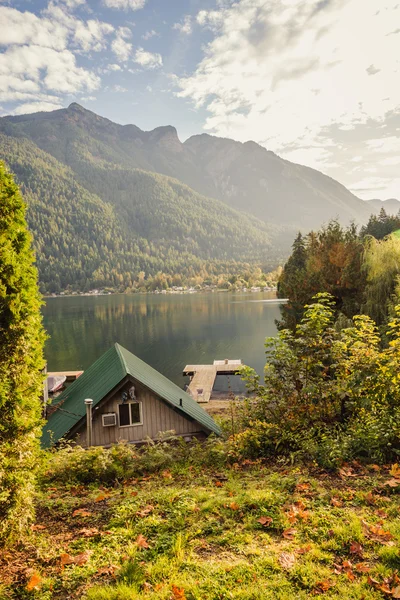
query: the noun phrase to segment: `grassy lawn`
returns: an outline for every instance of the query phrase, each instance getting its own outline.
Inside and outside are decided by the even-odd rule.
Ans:
[[[367,469],[356,464],[345,468],[336,476],[315,470],[295,468],[279,469],[270,465],[246,461],[223,471],[179,466],[158,474],[127,481],[114,487],[44,485],[37,502],[37,522],[32,528],[31,538],[24,547],[0,551],[0,599],[18,598],[108,600],[159,599],[167,600],[244,599],[303,599],[321,595],[325,598],[357,599],[400,598],[400,580],[395,573],[400,567],[399,470],[374,466]]]

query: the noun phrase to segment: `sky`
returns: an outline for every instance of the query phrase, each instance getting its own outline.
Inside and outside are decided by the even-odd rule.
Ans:
[[[174,125],[182,141],[192,135],[204,132],[241,141],[253,140],[286,159],[315,168],[338,180],[362,199],[400,197],[400,0],[5,0],[0,0],[0,115],[50,111],[77,102],[96,113],[122,124],[132,123],[147,131],[161,125]]]

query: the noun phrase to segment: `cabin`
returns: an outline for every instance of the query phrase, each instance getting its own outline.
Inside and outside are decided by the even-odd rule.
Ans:
[[[54,400],[48,411],[48,419],[43,428],[42,437],[42,446],[49,447],[64,439],[73,440],[80,445],[87,447],[87,431],[85,399],[92,399],[92,422],[91,445],[108,447],[121,441],[138,444],[142,443],[150,438],[154,440],[159,438],[161,432],[174,431],[174,434],[188,440],[195,438],[203,439],[212,433],[220,436],[220,429],[209,414],[188,394],[146,363],[118,344],[115,344],[88,368],[82,375]]]

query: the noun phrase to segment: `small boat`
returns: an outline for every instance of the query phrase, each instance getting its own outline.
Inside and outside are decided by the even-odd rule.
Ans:
[[[48,392],[50,393],[54,393],[58,391],[63,387],[66,380],[66,376],[48,376],[47,379]]]

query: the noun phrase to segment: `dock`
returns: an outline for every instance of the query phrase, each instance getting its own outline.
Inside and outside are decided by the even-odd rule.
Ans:
[[[221,374],[228,375],[235,375],[242,364],[241,359],[230,360],[226,359],[223,360],[214,360],[213,365],[186,365],[182,375],[190,377],[190,382],[187,391],[198,403],[209,403],[215,381],[216,376]]]
[[[64,376],[66,377],[66,381],[71,382],[76,380],[79,376],[83,374],[83,371],[64,371],[62,372],[49,372],[48,371],[47,376],[57,377],[58,376]]]

